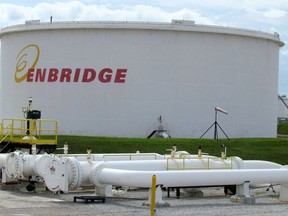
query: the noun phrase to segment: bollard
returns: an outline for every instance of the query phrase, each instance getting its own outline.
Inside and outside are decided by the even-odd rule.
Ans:
[[[155,210],[156,196],[156,176],[154,175],[152,176],[152,180],[151,195],[151,203],[150,208],[151,216],[155,216],[156,208]]]

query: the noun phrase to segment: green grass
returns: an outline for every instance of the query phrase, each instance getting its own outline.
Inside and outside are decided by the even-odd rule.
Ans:
[[[281,121],[283,122],[279,122],[277,130],[278,134],[288,134],[288,122],[286,121]]]
[[[231,139],[230,141],[227,139],[218,140],[218,141],[211,139],[175,139],[177,138],[167,139],[153,138],[149,139],[145,138],[125,138],[103,137],[75,136],[58,136],[58,147],[62,147],[66,141],[69,146],[69,153],[86,153],[86,150],[89,146],[92,150],[92,153],[133,153],[137,151],[148,153],[150,152],[164,154],[170,153],[165,149],[170,149],[175,143],[177,146],[177,150],[181,150],[186,151],[192,154],[197,154],[198,147],[201,146],[203,152],[209,153],[211,155],[220,156],[222,151],[221,144],[225,144],[227,148],[227,156],[238,156],[246,160],[265,160],[279,163],[284,165],[288,164],[288,139],[284,138],[251,138]]]

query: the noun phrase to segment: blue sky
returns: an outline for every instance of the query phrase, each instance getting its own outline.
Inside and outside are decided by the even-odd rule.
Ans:
[[[15,0],[0,0],[0,28],[16,24],[24,24],[25,20],[38,19],[44,22],[49,20],[52,15],[54,21],[82,21],[86,20],[107,21],[150,21],[171,22],[172,19],[193,20],[198,24],[205,24],[244,28],[271,33],[278,32],[281,38],[287,45],[280,49],[279,94],[288,94],[288,0],[196,0],[178,0],[174,1],[164,0],[105,0],[57,0],[43,1],[27,0],[23,1]]]

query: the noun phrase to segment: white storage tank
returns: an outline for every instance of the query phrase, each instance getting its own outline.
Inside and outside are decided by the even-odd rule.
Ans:
[[[131,137],[146,137],[161,124],[170,137],[199,138],[214,123],[215,107],[220,107],[228,111],[228,115],[218,112],[218,122],[229,137],[275,137],[277,128],[278,98],[278,71],[279,47],[283,46],[278,34],[273,34],[241,29],[198,25],[190,21],[173,21],[169,23],[122,22],[57,22],[41,23],[38,19],[21,25],[11,26],[1,29],[1,69],[0,118],[22,117],[21,108],[26,105],[29,97],[33,97],[33,108],[41,110],[42,118],[59,119],[59,130],[61,134]],[[204,135],[204,138],[213,138],[213,128]],[[219,138],[225,138],[222,132],[218,130]]]

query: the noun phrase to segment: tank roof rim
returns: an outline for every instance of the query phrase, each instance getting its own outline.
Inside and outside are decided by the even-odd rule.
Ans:
[[[265,32],[242,28],[224,26],[195,24],[195,21],[181,20],[172,20],[172,22],[150,22],[128,21],[72,21],[50,22],[40,22],[40,20],[31,20],[25,22],[25,24],[12,25],[1,29],[0,36],[0,40],[4,35],[13,33],[29,31],[52,30],[85,29],[105,29],[118,30],[122,29],[141,30],[185,31],[187,32],[210,33],[229,35],[234,35],[257,38],[262,39],[267,39],[278,43],[281,48],[285,45],[283,41],[281,41],[280,36],[276,31],[274,34]]]

